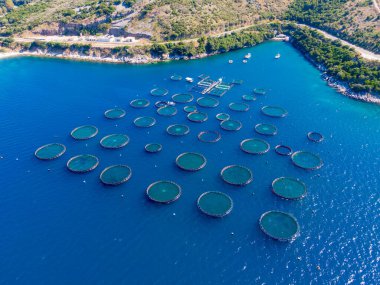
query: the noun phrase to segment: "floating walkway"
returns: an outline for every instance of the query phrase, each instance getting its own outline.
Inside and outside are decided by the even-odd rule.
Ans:
[[[192,91],[200,93],[204,95],[206,94],[213,95],[218,97],[222,97],[227,91],[229,91],[234,84],[223,83],[221,78],[216,81],[210,78],[209,76],[205,75],[200,75],[199,78],[201,79],[196,85],[192,87]]]

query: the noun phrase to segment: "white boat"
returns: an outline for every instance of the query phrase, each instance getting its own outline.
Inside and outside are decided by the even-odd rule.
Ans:
[[[234,63],[232,62],[234,61],[230,59],[228,62],[230,64]]]
[[[243,60],[243,63],[247,63],[247,60]]]
[[[275,59],[279,59],[281,57],[280,53],[278,53],[275,55]]]
[[[190,77],[186,77],[185,80],[188,82],[193,83],[194,79]]]
[[[244,58],[246,59],[250,59],[251,57],[251,53],[249,53],[245,55]]]

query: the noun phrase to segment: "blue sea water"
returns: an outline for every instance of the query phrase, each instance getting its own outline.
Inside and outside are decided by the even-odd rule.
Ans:
[[[17,58],[2,60],[0,64],[0,231],[0,284],[302,284],[380,284],[380,230],[380,107],[348,99],[327,86],[316,69],[288,44],[269,42],[252,48],[199,60],[140,66],[89,63],[37,58]],[[202,73],[227,80],[243,79],[243,85],[235,87],[220,99],[220,105],[214,109],[199,108],[208,113],[210,119],[203,123],[193,123],[187,120],[180,104],[175,117],[158,117],[153,104],[145,109],[133,109],[128,104],[135,98],[149,98],[152,104],[157,100],[148,94],[153,87],[167,88],[171,94],[188,91],[190,85],[184,82],[174,82],[169,79],[172,74],[195,77]],[[264,235],[258,225],[259,216],[266,211],[275,209],[292,213],[299,220],[301,236],[292,243],[277,242]],[[211,190],[226,192],[234,200],[234,208],[230,215],[221,219],[207,217],[197,209],[196,201],[200,194]],[[283,201],[272,193],[270,187],[273,180],[281,175],[301,178],[308,186],[308,195],[301,201]],[[286,144],[297,150],[308,150],[319,154],[325,163],[321,170],[307,171],[294,167],[289,157],[278,156],[273,149],[278,144]],[[171,205],[157,205],[146,199],[145,190],[150,183],[161,179],[174,181],[182,186],[182,196]],[[221,180],[219,173],[223,166],[239,163],[253,170],[253,183],[241,188],[228,185]],[[99,180],[99,174],[107,165],[128,164],[134,170],[131,180],[119,187],[104,187]],[[94,154],[101,160],[98,168],[89,174],[73,174],[66,169],[66,162],[70,157],[84,153]],[[182,171],[175,164],[176,155],[188,151],[201,152],[207,159],[207,166],[202,171],[191,173]],[[40,145],[59,141],[67,146],[67,152],[59,159],[47,162],[37,160],[33,154]],[[272,147],[267,154],[255,157],[239,150],[240,141],[252,137],[265,138]],[[268,89],[267,94],[250,103],[249,113],[228,110],[228,103],[241,101],[241,95],[250,93],[256,87]],[[105,150],[99,144],[101,137],[113,133],[126,133],[131,142],[121,150]],[[68,135],[72,129],[85,123],[99,127],[99,135],[87,141],[75,141]],[[214,115],[224,111],[244,124],[239,132],[222,131]],[[269,118],[260,113],[260,108],[265,105],[277,105],[286,108],[289,114],[286,118]],[[208,144],[198,141],[197,133],[208,129],[221,131],[222,138],[218,143]],[[188,125],[192,129],[186,137],[172,137],[165,132],[166,127],[175,123]],[[268,123],[277,125],[278,135],[271,137],[263,137],[253,131],[257,123]],[[115,121],[105,119],[103,112],[115,106],[122,107],[128,112],[123,119]],[[138,116],[154,116],[158,123],[150,129],[137,128],[132,122]],[[155,155],[144,152],[145,143],[160,142],[164,149]],[[322,143],[311,143],[306,136],[309,131],[319,131],[326,137]],[[242,64],[241,59],[247,51],[253,54],[248,64]],[[282,56],[280,60],[273,60],[278,51]],[[233,59],[235,64],[227,64],[228,59]]]

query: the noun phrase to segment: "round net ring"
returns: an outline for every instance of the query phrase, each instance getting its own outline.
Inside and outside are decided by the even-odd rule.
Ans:
[[[316,154],[310,152],[304,151],[295,151],[291,156],[291,157],[293,164],[300,168],[307,170],[316,170],[322,167],[323,166],[323,162],[321,158]]]
[[[189,113],[188,112],[187,118],[192,122],[201,123],[207,121],[208,117],[207,113],[202,112],[198,111],[193,112]]]
[[[150,143],[145,145],[145,151],[149,153],[157,153],[161,151],[163,147],[162,146],[161,144],[157,143]]]
[[[272,183],[272,192],[283,199],[292,200],[299,200],[305,197],[307,193],[307,188],[305,184],[300,179],[289,177],[280,177],[275,179]]]
[[[132,176],[132,170],[129,166],[125,165],[113,165],[104,169],[101,173],[99,177],[102,183],[106,185],[115,186],[122,184],[128,181]]]
[[[242,124],[241,122],[236,120],[229,119],[227,120],[221,121],[220,126],[223,129],[227,131],[237,131],[241,129],[242,128]]]
[[[271,124],[267,124],[261,123],[256,125],[255,126],[255,131],[259,134],[267,136],[272,136],[276,135],[278,131],[276,126]]]
[[[245,101],[252,102],[250,101],[255,101],[256,99],[257,98],[253,95],[249,94],[244,94],[246,95],[242,95],[242,99]]]
[[[162,116],[168,117],[173,116],[177,114],[177,110],[176,107],[170,105],[166,105],[166,106],[158,108],[156,113]]]
[[[241,103],[233,102],[229,104],[229,109],[233,111],[240,112],[247,112],[249,109],[249,105],[245,103]]]
[[[178,124],[174,124],[169,126],[168,126],[166,130],[167,133],[173,136],[182,136],[186,135],[190,133],[190,128],[186,125]]]
[[[266,235],[276,240],[284,242],[291,242],[295,240],[299,236],[300,232],[300,228],[297,219],[291,214],[279,211],[269,211],[264,213],[260,217],[259,222],[260,228]]]
[[[199,210],[203,213],[209,216],[217,218],[221,218],[227,215],[232,212],[233,206],[233,201],[230,196],[224,193],[216,191],[209,191],[201,194],[197,200],[197,205]]]
[[[177,156],[176,161],[176,165],[181,169],[187,171],[192,171],[192,172],[201,170],[202,169],[206,166],[207,162],[207,160],[202,154],[198,153],[189,152],[185,152]]]
[[[90,125],[83,125],[85,126],[81,126],[74,129],[70,134],[74,139],[79,140],[86,140],[95,137],[98,133],[98,128],[94,126]]]
[[[158,101],[156,102],[155,103],[155,107],[158,108],[165,107],[169,104],[165,101]]]
[[[280,155],[285,156],[290,156],[293,152],[292,148],[288,146],[284,145],[277,145],[275,148],[275,152]]]
[[[220,173],[222,180],[227,183],[231,185],[238,186],[244,186],[252,182],[253,180],[253,176],[252,171],[248,168],[244,166],[238,165],[230,165],[223,168]]]
[[[230,119],[230,115],[226,113],[219,113],[216,115],[216,119],[220,121],[230,120],[228,119]]]
[[[197,111],[197,107],[193,105],[187,105],[189,106],[184,106],[183,110],[187,113],[192,113]]]
[[[125,146],[129,143],[129,138],[127,135],[121,134],[112,134],[104,137],[100,140],[100,144],[103,148],[110,149],[117,149],[121,148]]]
[[[181,186],[176,183],[172,181],[168,181],[162,180],[161,181],[157,181],[149,185],[146,190],[146,194],[147,196],[150,200],[158,203],[167,204],[171,203],[177,200],[181,195]]]
[[[113,108],[115,109],[110,109],[105,111],[104,115],[107,119],[111,119],[116,120],[114,119],[119,119],[123,118],[126,114],[126,111],[124,109],[118,108]]]
[[[169,78],[173,81],[181,81],[182,80],[182,76],[175,74],[173,75]]]
[[[156,119],[154,117],[150,117],[144,116],[142,117],[137,117],[133,122],[135,126],[142,128],[146,128],[154,126],[156,123]]]
[[[265,115],[271,117],[278,118],[282,118],[287,116],[288,115],[288,111],[285,109],[281,107],[275,106],[264,106],[261,108],[261,112]]]
[[[167,95],[169,91],[167,89],[163,88],[155,88],[150,91],[150,93],[151,95],[157,97],[162,97]]]
[[[172,96],[172,100],[176,103],[181,103],[183,104],[192,102],[194,98],[193,95],[186,93],[178,93],[180,94],[175,94]]]
[[[198,138],[201,142],[208,143],[214,143],[218,142],[221,138],[221,134],[218,132],[213,130],[210,130],[206,131],[202,131],[198,134]]]
[[[320,133],[312,131],[307,134],[307,137],[310,141],[318,143],[323,141],[324,140],[324,136]]]
[[[264,140],[252,138],[248,139],[246,139],[241,142],[240,145],[241,150],[249,154],[263,154],[267,153],[270,149],[270,147],[269,143]]]
[[[219,101],[217,99],[210,97],[199,97],[196,102],[200,107],[209,108],[214,108],[218,106],[219,105]]]
[[[253,92],[256,94],[261,95],[265,95],[266,94],[266,90],[262,88],[254,88]]]
[[[146,99],[142,98],[140,99],[135,99],[130,102],[130,106],[134,108],[145,108],[149,106],[150,105],[150,101]]]
[[[40,147],[34,153],[37,158],[41,160],[52,160],[58,158],[63,155],[66,151],[66,149],[65,145],[58,143],[49,143],[51,144],[47,144]]]
[[[81,154],[83,155],[78,155],[71,158],[69,160],[67,163],[67,168],[71,171],[77,173],[84,173],[89,172],[93,170],[97,167],[99,163],[99,159],[96,156],[88,154]]]

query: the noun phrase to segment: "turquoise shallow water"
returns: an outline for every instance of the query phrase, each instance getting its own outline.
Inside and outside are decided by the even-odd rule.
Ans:
[[[0,156],[1,183],[0,194],[0,284],[312,284],[380,284],[379,254],[380,192],[380,132],[379,127],[380,107],[351,100],[336,93],[321,80],[319,72],[287,43],[266,43],[253,48],[200,60],[143,66],[112,65],[32,58],[5,59],[0,62]],[[157,100],[148,93],[155,87],[167,88],[170,95],[188,92],[189,84],[169,80],[172,74],[195,77],[202,73],[209,74],[214,78],[225,77],[226,81],[243,79],[243,85],[235,87],[222,98],[217,108],[197,108],[208,114],[208,121],[201,123],[190,122],[178,103],[178,113],[172,117],[158,116],[154,104],[144,109],[134,109],[128,105],[135,98],[149,98],[153,104]],[[262,213],[274,209],[292,213],[300,224],[300,237],[291,244],[277,242],[264,235],[259,228],[258,219]],[[234,207],[229,215],[221,219],[208,218],[197,209],[196,200],[205,191],[223,191],[233,199]],[[272,181],[279,176],[299,177],[308,187],[308,195],[302,201],[285,201],[273,194],[270,188]],[[306,150],[318,153],[325,163],[321,169],[311,172],[295,167],[290,158],[277,155],[273,148],[278,144],[286,144],[297,150]],[[182,186],[182,196],[171,205],[158,205],[146,199],[145,188],[156,180],[172,180]],[[225,165],[239,164],[249,167],[253,173],[253,182],[242,188],[225,184],[218,173]],[[99,173],[111,164],[128,164],[134,173],[129,181],[118,187],[103,186],[99,180]],[[68,158],[81,153],[95,154],[101,162],[95,170],[86,174],[75,174],[65,169]],[[197,172],[184,172],[175,165],[175,158],[182,152],[201,152],[207,159],[207,167]],[[33,154],[38,147],[52,141],[66,144],[67,151],[60,159],[47,162],[37,160]],[[242,140],[251,137],[264,138],[272,147],[267,154],[252,156],[241,151],[239,145]],[[241,96],[254,88],[266,88],[267,94],[250,103],[249,112],[233,112],[228,107],[230,102],[242,102]],[[131,140],[127,146],[118,150],[108,150],[101,147],[98,140],[111,133],[126,133]],[[96,125],[99,129],[97,136],[87,141],[76,141],[70,137],[70,131],[80,125]],[[242,122],[243,128],[235,133],[221,130],[215,115],[222,112],[230,113],[231,118]],[[213,144],[199,142],[196,134],[205,129],[219,130],[223,139]],[[289,112],[286,118],[267,118],[260,110],[265,105],[282,106]],[[277,126],[278,134],[272,137],[264,137],[253,131],[257,123],[269,123]],[[171,136],[164,131],[171,124],[187,124],[191,133],[180,137]],[[106,120],[103,112],[116,106],[126,109],[127,115],[121,120]],[[154,116],[158,122],[151,128],[137,128],[132,121],[139,116]],[[326,137],[322,143],[311,143],[306,136],[309,131],[319,131]],[[164,146],[160,153],[150,154],[143,149],[146,143],[160,143]],[[249,64],[242,64],[241,59],[246,52],[253,53]],[[278,51],[282,55],[280,60],[272,59]],[[236,62],[231,65],[227,63],[230,58]]]

